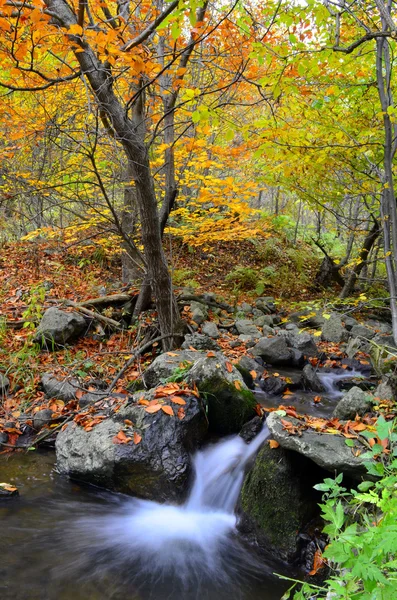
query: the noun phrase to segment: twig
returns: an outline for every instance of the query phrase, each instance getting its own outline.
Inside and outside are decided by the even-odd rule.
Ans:
[[[66,304],[68,306],[72,307],[86,315],[105,324],[112,328],[118,329],[122,328],[119,322],[104,316],[100,314],[90,310],[70,300],[66,299],[54,301],[51,302],[57,302]]]
[[[171,337],[176,337],[177,334],[168,334],[157,337],[150,340],[137,349],[132,355],[130,359],[126,363],[114,378],[107,389],[105,393],[110,393],[114,388],[116,384],[119,380],[133,363],[138,356],[144,352],[149,348],[155,343]]]
[[[116,294],[104,296],[87,300],[77,303],[78,308],[79,307],[98,306],[124,303],[128,302],[137,296],[124,293],[119,293],[121,294]]]

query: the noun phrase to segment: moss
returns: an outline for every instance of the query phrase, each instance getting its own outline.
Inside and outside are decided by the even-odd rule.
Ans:
[[[199,388],[200,393],[205,397],[208,409],[208,418],[211,430],[222,434],[237,433],[246,422],[255,416],[255,411],[256,399],[252,392],[248,390],[237,390],[233,384],[229,383],[226,380],[216,377],[206,380],[200,383]]]
[[[235,365],[236,368],[240,373],[243,378],[245,384],[250,388],[254,388],[254,380],[249,370],[238,364]]]

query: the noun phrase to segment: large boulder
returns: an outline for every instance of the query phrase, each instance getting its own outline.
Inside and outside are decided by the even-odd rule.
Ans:
[[[176,378],[183,379],[183,377],[193,365],[195,361],[199,359],[203,356],[201,352],[188,350],[166,352],[158,356],[149,366],[145,371],[142,378],[144,386],[148,388],[152,388],[164,382],[171,377]]]
[[[255,416],[256,399],[245,383],[243,378],[239,371],[218,352],[212,357],[205,356],[196,361],[187,374],[186,381],[191,385],[196,385],[201,397],[205,400],[207,406],[209,426],[212,431],[221,434],[228,434],[238,432],[245,423]]]
[[[154,413],[148,413],[144,404],[131,404],[95,426],[89,432],[78,424],[72,423],[59,433],[56,442],[57,469],[59,473],[73,479],[89,483],[115,491],[158,501],[177,501],[185,497],[192,474],[191,456],[206,434],[208,426],[202,403],[198,398],[187,393],[183,396],[178,396],[179,400],[185,401],[185,405],[174,404],[166,399],[159,399],[160,403],[173,411],[172,417],[161,409]],[[118,443],[120,431],[123,431],[127,439],[127,443]],[[153,399],[153,392],[149,397]]]
[[[341,420],[346,420],[355,419],[356,415],[362,416],[371,411],[372,409],[374,397],[372,395],[356,386],[355,386],[350,389],[338,403],[334,411],[333,416]]]
[[[34,336],[34,341],[51,350],[55,347],[62,346],[69,342],[73,341],[86,332],[87,328],[87,324],[84,318],[79,314],[75,312],[67,312],[53,307],[46,310]]]
[[[307,364],[303,369],[301,379],[301,383],[304,389],[309,390],[316,392],[324,392],[325,388],[322,383],[317,373],[317,371],[311,364]]]
[[[310,462],[302,457],[281,448],[272,449],[266,443],[258,453],[254,465],[245,478],[240,497],[239,506],[240,519],[239,524],[239,529],[262,548],[272,552],[284,560],[290,560],[294,558],[298,549],[298,534],[308,522],[317,512],[312,486],[314,482],[307,482],[307,475],[313,472]]]
[[[343,325],[341,317],[338,313],[331,313],[330,317],[324,321],[321,337],[325,341],[337,343],[343,342],[347,340],[349,335],[347,331]]]
[[[304,355],[307,357],[317,357],[319,353],[317,346],[312,336],[306,332],[298,333],[293,332],[288,334],[288,345],[292,348],[299,350]]]
[[[354,478],[359,478],[367,472],[364,464],[365,460],[361,458],[361,455],[355,456],[352,451],[352,448],[345,445],[345,439],[342,435],[321,433],[309,429],[301,431],[301,435],[291,435],[287,429],[285,429],[282,420],[289,422],[294,426],[299,426],[301,422],[291,417],[285,416],[281,417],[277,412],[271,412],[267,419],[267,425],[273,438],[285,449],[292,450],[301,454],[326,470],[332,472],[342,472]]]
[[[273,365],[281,365],[290,364],[293,359],[293,352],[288,348],[286,340],[282,337],[275,337],[271,338],[262,338],[252,349],[253,356],[262,358],[267,363]]]

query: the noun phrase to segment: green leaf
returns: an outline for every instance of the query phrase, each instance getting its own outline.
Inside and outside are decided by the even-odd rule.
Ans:
[[[349,447],[354,447],[354,441],[351,439],[345,439],[345,444]]]
[[[365,492],[375,485],[374,482],[368,481],[363,481],[358,485],[358,489],[363,492]]]

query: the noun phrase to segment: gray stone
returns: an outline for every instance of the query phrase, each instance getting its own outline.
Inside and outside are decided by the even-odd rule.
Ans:
[[[387,323],[371,319],[366,321],[365,320],[364,325],[373,329],[378,333],[389,335],[393,334],[392,333],[392,326]]]
[[[182,351],[166,352],[158,356],[147,368],[143,374],[143,383],[148,388],[153,388],[160,384],[165,382],[169,378],[173,376],[177,372],[181,373],[190,369],[196,361],[202,357],[202,353],[196,351],[184,350]]]
[[[181,347],[184,349],[188,349],[191,347],[197,350],[218,350],[220,349],[217,343],[212,339],[206,335],[197,333],[196,332],[192,334],[186,334],[184,341]]]
[[[262,327],[265,325],[266,321],[266,317],[270,316],[268,315],[263,315],[263,314],[260,316],[255,318],[253,322],[257,327]]]
[[[371,411],[373,406],[373,396],[356,386],[350,389],[338,403],[334,411],[333,415],[340,420],[351,420],[355,419],[356,415],[362,416]]]
[[[79,400],[79,404],[80,408],[83,408],[90,405],[109,397],[116,397],[115,395],[111,394],[107,394],[103,391],[99,391],[88,392],[80,397]]]
[[[71,400],[75,399],[75,395],[78,390],[82,388],[78,380],[74,378],[69,379],[59,380],[51,373],[44,373],[42,377],[41,382],[44,391],[47,398],[56,398],[68,402]]]
[[[202,324],[206,319],[208,315],[208,312],[203,304],[195,303],[191,303],[196,305],[193,309],[193,306],[191,308],[192,316],[192,320],[198,325]]]
[[[236,320],[235,326],[239,334],[245,335],[252,336],[259,338],[261,334],[260,333],[258,329],[251,320],[247,319]]]
[[[288,337],[289,346],[302,352],[306,357],[317,357],[319,353],[317,346],[312,336],[305,332],[296,334],[291,332]]]
[[[37,411],[33,416],[33,428],[36,430],[40,430],[43,426],[51,423],[53,411],[50,409],[44,409]]]
[[[275,333],[274,329],[271,327],[265,324],[262,328],[262,332],[264,336],[274,335]]]
[[[270,315],[272,312],[272,308],[274,311],[274,306],[269,306],[268,302],[263,298],[258,298],[255,302],[255,304],[256,308],[262,312],[262,313]]]
[[[372,341],[381,346],[384,346],[394,352],[397,348],[397,346],[393,336],[391,335],[380,334],[376,334],[373,339],[374,340]]]
[[[215,323],[210,321],[207,321],[203,323],[201,330],[203,334],[213,339],[217,339],[220,337],[220,333],[218,328],[216,324]]]
[[[372,339],[375,335],[376,332],[372,329],[360,324],[357,324],[352,327],[351,331],[351,335],[354,337],[361,337],[365,339]]]
[[[311,364],[307,364],[303,369],[302,373],[302,377],[301,379],[302,385],[306,390],[310,390],[316,392],[324,392],[325,389],[316,371]]]
[[[320,328],[324,324],[325,320],[321,313],[323,312],[311,307],[307,307],[306,309],[292,313],[288,317],[290,322],[299,324],[302,326],[314,328]]]
[[[73,341],[85,333],[87,329],[87,324],[85,320],[79,313],[63,311],[57,308],[53,307],[46,310],[34,336],[34,341],[40,344],[50,350],[58,346],[62,346],[69,342]]]
[[[365,342],[359,338],[357,337],[355,338],[351,338],[348,343],[345,350],[346,353],[349,358],[354,358],[354,357],[358,352],[365,351],[366,346],[367,346]]]
[[[242,302],[240,306],[240,310],[245,313],[248,314],[252,313],[253,307],[249,304],[245,302]]]
[[[374,391],[374,396],[375,398],[379,398],[381,400],[394,400],[394,395],[392,386],[388,378],[385,378],[377,387]]]
[[[9,380],[4,374],[0,373],[0,396],[6,396],[8,392],[10,384],[10,382]]]
[[[275,554],[280,558],[287,561],[295,558],[298,548],[298,534],[317,512],[316,503],[311,489],[313,484],[307,481],[305,475],[313,470],[309,461],[295,455],[281,448],[271,449],[268,444],[264,444],[256,457],[254,465],[245,478],[240,497],[239,506],[239,528],[253,542],[260,547]]]
[[[260,356],[267,364],[277,365],[290,364],[292,357],[292,352],[288,347],[285,339],[281,337],[275,337],[271,338],[261,338],[252,350],[253,357]]]
[[[161,502],[168,501],[179,501],[184,498],[192,477],[191,455],[207,433],[207,422],[201,401],[192,395],[179,396],[186,403],[181,407],[161,398],[159,401],[172,408],[175,416],[171,416],[160,410],[153,414],[146,413],[144,405],[131,405],[122,409],[112,417],[106,419],[97,425],[90,431],[86,431],[75,423],[68,424],[67,428],[58,434],[56,442],[57,469],[60,474],[115,491]],[[118,444],[113,441],[122,429],[125,435],[132,438],[128,443]],[[177,412],[182,407],[184,412],[184,419],[177,418]],[[135,432],[143,439],[137,443],[133,442]],[[135,425],[125,426],[126,419]]]
[[[343,327],[341,316],[337,313],[331,313],[330,318],[325,320],[322,329],[322,334],[321,336],[324,341],[339,343],[347,340],[348,334],[347,330]]]
[[[254,346],[259,338],[257,336],[240,334],[238,339],[243,343],[249,348]]]
[[[342,319],[345,325],[345,328],[349,331],[356,325],[358,324],[358,321],[352,317],[346,316],[342,316]]]
[[[287,323],[285,326],[285,330],[289,332],[299,333],[299,327],[294,323]]]
[[[261,417],[256,416],[246,423],[243,427],[239,433],[239,435],[246,443],[250,443],[258,434],[262,430],[263,426],[263,421]]]
[[[285,380],[279,377],[270,376],[260,380],[260,386],[263,391],[270,395],[277,396],[283,394],[287,388],[287,384]]]
[[[309,429],[302,431],[300,436],[296,435],[290,435],[286,429],[284,429],[281,419],[288,421],[295,426],[299,425],[300,421],[288,416],[281,417],[276,411],[269,414],[266,422],[272,436],[283,448],[295,451],[305,456],[321,467],[331,472],[342,472],[352,477],[359,478],[367,472],[366,468],[364,464],[365,460],[360,456],[354,456],[352,449],[345,444],[345,438],[342,436],[319,433]],[[362,445],[359,450],[363,450]]]
[[[245,355],[243,355],[239,360],[238,364],[237,366],[248,371],[254,371],[259,375],[263,372],[264,368],[256,361],[252,358],[249,357]]]
[[[186,381],[191,385],[196,385],[201,397],[205,399],[207,405],[209,426],[211,430],[221,434],[237,433],[246,422],[255,416],[256,398],[248,388],[240,372],[225,359],[221,353],[217,353],[215,357],[203,357],[195,363],[187,375]]]
[[[261,317],[263,316],[263,312],[260,310],[256,308],[253,308],[252,313],[254,317],[259,318],[257,317]]]

